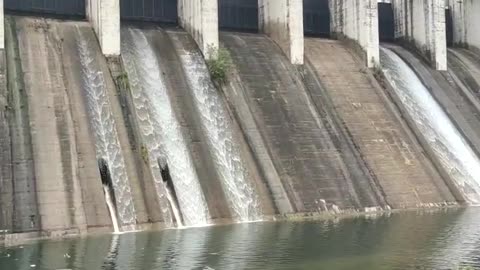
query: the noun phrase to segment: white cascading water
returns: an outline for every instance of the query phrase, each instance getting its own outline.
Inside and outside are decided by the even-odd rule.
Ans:
[[[160,165],[154,161],[159,160],[162,165],[168,164],[169,169],[178,200],[180,210],[172,209],[173,215],[182,215],[185,226],[196,226],[207,225],[210,218],[207,204],[198,179],[194,165],[177,119],[172,107],[164,79],[156,55],[143,32],[136,29],[125,29],[122,42],[122,54],[130,81],[130,85],[137,116],[140,120],[140,127],[149,156],[151,169],[157,184],[157,192],[160,197],[167,197],[173,209],[176,204],[167,187],[163,182],[160,173]],[[182,217],[176,217],[176,221],[181,221]]]
[[[117,211],[115,207],[115,205],[113,201],[113,198],[111,197],[109,188],[107,185],[103,185],[104,193],[107,206],[108,209],[112,220],[112,224],[114,228],[114,232],[117,233],[121,232],[120,231],[120,228],[119,223],[117,217]]]
[[[174,199],[174,197],[171,190],[167,187],[166,188],[167,198],[169,202],[171,207],[171,211],[172,211],[176,221],[178,227],[182,227],[185,225],[180,212],[178,203]],[[194,224],[188,226],[197,225],[203,225],[203,223],[199,223],[201,224]]]
[[[396,94],[399,98],[420,131],[436,154],[443,167],[454,182],[458,189],[471,204],[480,204],[480,160],[445,113],[410,67],[397,55],[389,49],[385,48],[381,48],[381,61],[384,73],[387,79],[393,87]]]
[[[116,200],[117,211],[119,222],[112,220],[113,223],[118,222],[121,228],[118,230],[133,230],[136,223],[136,216],[131,189],[128,178],[115,124],[106,90],[106,85],[103,72],[98,67],[95,63],[95,58],[92,54],[96,48],[91,48],[79,29],[77,29],[79,40],[78,45],[78,49],[82,70],[83,84],[87,100],[87,104],[89,116],[89,120],[94,131],[97,160],[104,159],[108,166],[111,176],[112,184]]]
[[[209,145],[213,150],[216,165],[221,177],[224,191],[237,220],[242,222],[249,221],[256,221],[262,218],[257,195],[254,189],[248,179],[248,173],[244,165],[241,157],[239,148],[233,137],[233,129],[229,114],[223,106],[223,101],[210,79],[209,73],[203,58],[199,52],[182,50],[179,52],[181,61],[187,76],[187,81],[194,97],[195,104],[202,120],[202,125],[207,134]],[[182,48],[182,42],[176,34],[170,35],[177,48]]]

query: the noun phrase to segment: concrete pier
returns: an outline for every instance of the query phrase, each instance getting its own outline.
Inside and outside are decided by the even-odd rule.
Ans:
[[[304,50],[303,27],[303,5],[302,0],[259,0],[259,29],[273,39],[282,49],[293,64],[302,65],[304,62]]]
[[[367,67],[373,67],[379,64],[379,49],[378,26],[378,15],[377,0],[357,1],[359,0],[331,0],[330,5],[332,16],[332,32],[338,36],[342,36],[357,42],[364,52],[367,60]]]
[[[445,0],[392,0],[395,17],[395,37],[403,40],[413,46],[429,59],[434,68],[438,70],[447,70],[447,64],[446,38],[445,15]]]
[[[194,39],[202,52],[207,59],[215,56],[215,52],[218,48],[219,44],[218,29],[218,0],[203,0],[199,1],[183,0],[178,0],[178,9],[179,23]]]
[[[1,49],[3,53],[3,51],[5,47],[4,32],[4,0],[0,0],[0,49]]]
[[[452,14],[453,32],[453,41],[456,46],[468,47],[475,50],[480,51],[480,34],[476,29],[480,24],[480,1],[464,0],[448,0],[448,8],[450,8]]]
[[[93,27],[97,35],[103,54],[109,56],[115,56],[120,54],[120,0],[86,0],[86,9],[87,16]]]

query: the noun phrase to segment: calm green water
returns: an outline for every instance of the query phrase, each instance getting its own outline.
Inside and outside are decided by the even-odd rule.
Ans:
[[[57,241],[44,241],[28,246],[0,249],[0,270],[35,269],[103,269],[134,270],[173,269],[214,269],[218,270],[231,269],[306,269],[310,270],[327,269],[357,270],[402,269],[480,269],[480,208],[458,210],[394,214],[377,218],[360,218],[338,221],[328,221],[305,223],[260,223],[155,232],[148,232]]]

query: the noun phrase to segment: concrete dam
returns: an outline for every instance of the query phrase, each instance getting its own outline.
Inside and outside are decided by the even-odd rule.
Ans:
[[[473,11],[480,11],[480,1],[367,0],[360,5],[354,0],[293,1],[263,0],[71,0],[60,2],[1,0],[0,32],[0,224],[0,240],[13,242],[24,239],[155,229],[206,226],[216,224],[331,217],[409,209],[480,205],[480,39],[473,29],[480,21]]]

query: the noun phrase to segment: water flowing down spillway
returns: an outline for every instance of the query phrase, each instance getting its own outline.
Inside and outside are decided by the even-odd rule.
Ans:
[[[131,189],[118,136],[115,122],[113,117],[107,92],[105,79],[103,73],[95,62],[95,56],[91,53],[96,50],[89,44],[80,31],[78,31],[79,42],[78,43],[78,50],[82,68],[83,87],[84,87],[89,115],[89,120],[94,133],[97,159],[106,161],[111,178],[112,186],[114,191],[116,208],[120,225],[125,230],[132,230],[136,222],[136,216]],[[111,222],[115,222],[113,216]]]
[[[189,226],[207,225],[209,221],[209,212],[190,153],[182,133],[180,125],[173,110],[168,91],[157,57],[147,38],[143,32],[137,29],[123,29],[122,53],[128,75],[136,112],[145,145],[150,161],[150,165],[157,187],[157,193],[160,198],[167,198],[172,208],[170,215],[177,216],[181,214],[182,218],[176,217],[177,222],[183,218],[184,225]],[[162,182],[167,180],[160,175],[163,166],[168,166],[180,209],[175,209],[175,203],[172,197],[172,190],[167,190],[168,186]],[[168,214],[164,208],[164,213]]]
[[[435,153],[442,166],[464,197],[472,204],[480,204],[480,160],[440,106],[431,95],[427,89],[416,75],[402,59],[392,51],[386,48],[381,48],[381,61],[384,72],[387,79],[393,87],[395,93],[399,98],[417,127],[427,141],[429,146]]]
[[[237,221],[253,221],[261,219],[261,212],[259,208],[258,196],[248,179],[248,173],[242,160],[240,153],[240,149],[234,139],[233,132],[233,127],[228,113],[223,105],[223,101],[210,79],[209,73],[202,56],[198,51],[188,51],[184,48],[180,50],[180,58],[186,74],[189,86],[192,92],[197,109],[201,117],[203,128],[207,134],[209,145],[213,151],[215,162],[222,180],[223,187],[233,213],[235,213]],[[171,36],[178,49],[183,47],[182,41],[179,35],[173,33]]]

